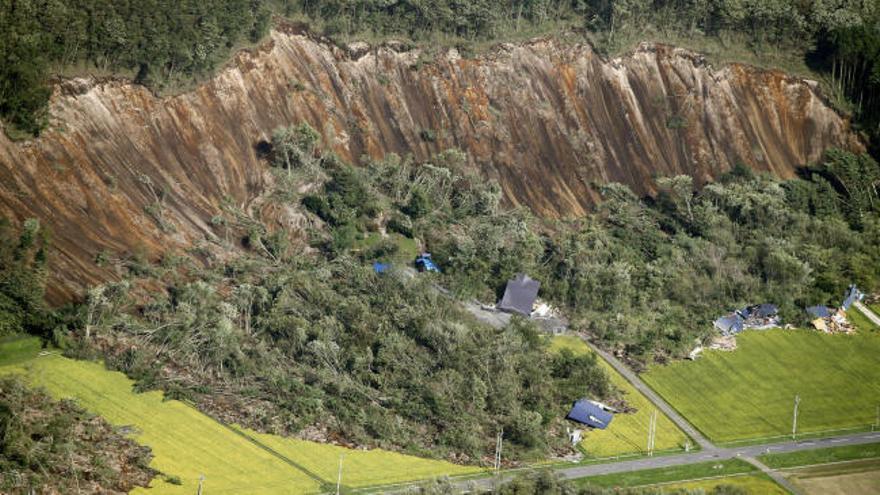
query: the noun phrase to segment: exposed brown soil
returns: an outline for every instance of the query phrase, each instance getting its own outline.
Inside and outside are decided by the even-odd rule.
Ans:
[[[544,216],[582,216],[597,199],[596,183],[625,182],[639,193],[651,193],[656,176],[687,173],[704,183],[738,162],[788,178],[798,166],[817,160],[828,146],[862,148],[845,119],[827,106],[809,83],[783,74],[739,65],[715,69],[691,52],[647,43],[625,57],[605,61],[589,47],[541,39],[520,45],[504,44],[474,59],[463,58],[452,48],[427,63],[420,62],[420,53],[394,44],[348,50],[314,38],[293,26],[273,32],[270,41],[258,49],[240,52],[215,78],[188,93],[161,99],[143,87],[115,79],[73,79],[58,84],[52,102],[53,127],[38,140],[18,144],[0,135],[0,214],[17,222],[36,216],[53,230],[55,247],[49,296],[55,302],[65,301],[88,286],[119,276],[110,268],[96,266],[95,256],[102,251],[156,255],[166,249],[178,250],[217,242],[224,234],[210,223],[224,201],[287,229],[297,229],[301,219],[280,208],[267,206],[261,195],[272,180],[256,148],[278,126],[307,120],[343,158],[354,161],[391,152],[423,159],[453,145],[469,152],[472,166],[500,182],[508,205],[525,205]]]

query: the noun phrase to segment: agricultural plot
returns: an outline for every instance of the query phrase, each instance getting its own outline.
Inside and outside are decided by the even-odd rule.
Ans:
[[[645,452],[651,413],[655,409],[651,402],[639,392],[606,362],[599,357],[600,365],[608,374],[613,385],[621,391],[625,400],[637,412],[626,414],[616,414],[608,429],[585,432],[580,447],[592,457],[598,458]],[[658,410],[657,432],[655,442],[655,450],[683,449],[688,437],[664,414]],[[551,349],[558,350],[566,348],[578,354],[591,353],[590,349],[580,338],[573,336],[558,336],[551,341]]]
[[[791,434],[794,395],[800,395],[798,432],[802,434],[824,434],[835,430],[869,428],[876,419],[876,410],[880,396],[880,336],[875,333],[862,333],[854,335],[829,335],[803,330],[746,331],[737,337],[738,349],[733,352],[709,351],[695,362],[683,361],[663,366],[654,366],[641,377],[693,424],[712,440],[721,443],[777,437],[781,439]]]
[[[342,458],[343,470],[342,483],[348,487],[357,488],[398,483],[421,479],[430,479],[443,476],[453,476],[475,474],[482,472],[479,468],[451,464],[447,462],[428,460],[379,449],[373,450],[356,450],[330,445],[246,431],[248,435],[325,480],[337,480],[340,458]]]
[[[880,459],[856,461],[817,466],[787,471],[784,475],[806,495],[872,495],[880,493]]]
[[[770,478],[761,474],[719,478],[661,485],[664,490],[671,493],[675,490],[687,490],[698,493],[710,493],[718,487],[723,486],[728,486],[737,488],[749,495],[787,495],[789,492],[779,485]]]
[[[340,453],[346,456],[343,484],[347,486],[363,486],[479,472],[479,469],[381,451],[356,451],[315,443],[257,434],[225,426],[187,405],[175,400],[164,400],[161,392],[133,393],[133,382],[121,373],[106,370],[101,364],[68,359],[56,354],[37,356],[39,345],[34,345],[34,338],[0,344],[0,373],[23,373],[32,385],[44,387],[51,395],[60,398],[74,398],[86,409],[102,416],[112,424],[130,429],[135,440],[152,448],[154,456],[151,466],[164,474],[154,479],[151,489],[140,492],[156,494],[191,494],[196,492],[200,477],[204,476],[203,486],[206,494],[262,493],[318,493],[323,486],[335,484]]]

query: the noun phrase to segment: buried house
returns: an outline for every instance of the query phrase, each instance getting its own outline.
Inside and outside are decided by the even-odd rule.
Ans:
[[[540,282],[531,278],[527,275],[518,272],[515,277],[507,282],[504,295],[501,300],[497,305],[497,309],[510,313],[517,313],[527,317],[531,315],[538,293],[540,286]]]
[[[765,303],[746,307],[719,318],[714,323],[714,327],[720,331],[722,335],[727,336],[734,335],[747,329],[765,329],[778,327],[781,322],[776,305]]]

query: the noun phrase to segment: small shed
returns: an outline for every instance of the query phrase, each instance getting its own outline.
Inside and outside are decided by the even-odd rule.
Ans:
[[[518,273],[515,277],[507,282],[506,288],[502,300],[498,303],[497,308],[502,311],[518,313],[528,317],[531,314],[540,286],[539,282],[522,273]]]
[[[595,403],[587,399],[580,399],[574,403],[569,413],[567,414],[566,419],[594,428],[603,429],[607,428],[613,418],[613,414]]]

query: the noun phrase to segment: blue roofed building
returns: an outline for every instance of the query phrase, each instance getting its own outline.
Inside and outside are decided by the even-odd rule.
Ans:
[[[566,419],[594,428],[601,429],[606,429],[613,418],[613,414],[606,410],[596,403],[587,399],[580,399],[574,403],[571,409],[567,415]]]
[[[848,289],[841,307],[844,311],[848,311],[852,304],[856,302],[860,301],[864,298],[864,294],[854,285],[850,285]]]

